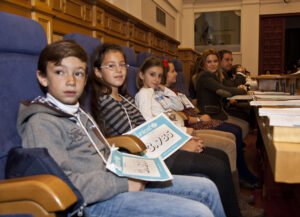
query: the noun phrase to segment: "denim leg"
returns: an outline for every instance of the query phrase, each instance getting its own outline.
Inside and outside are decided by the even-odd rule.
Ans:
[[[213,217],[213,215],[209,208],[201,203],[183,198],[171,195],[152,192],[146,192],[141,191],[137,192],[130,192],[122,193],[106,201],[100,202],[90,206],[85,209],[85,217],[129,217],[133,216],[146,217],[165,217],[169,216],[176,217]]]
[[[174,179],[172,180],[172,184],[169,186],[162,186],[167,183],[157,183],[157,186],[153,186],[154,183],[151,183],[148,187],[147,185],[146,191],[175,195],[200,202],[207,206],[213,213],[215,217],[221,217],[225,216],[225,214],[221,201],[219,193],[215,184],[210,180],[208,178],[177,175],[174,175]]]

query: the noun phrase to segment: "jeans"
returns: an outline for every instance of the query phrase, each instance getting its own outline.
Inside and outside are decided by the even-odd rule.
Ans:
[[[217,189],[213,182],[206,178],[182,176],[177,176],[177,174],[171,182],[155,183],[150,183],[146,187],[146,191],[132,192],[127,192],[119,194],[109,200],[97,203],[87,207],[85,210],[85,216],[90,217],[102,216],[123,217],[133,216],[150,217],[159,216],[163,217],[168,216],[180,217],[184,216],[189,217],[221,217],[225,216],[224,212]]]

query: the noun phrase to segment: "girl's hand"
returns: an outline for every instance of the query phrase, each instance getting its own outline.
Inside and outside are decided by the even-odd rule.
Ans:
[[[193,124],[198,122],[198,118],[196,117],[189,116],[188,120],[189,124]]]
[[[186,133],[190,135],[193,135],[194,131],[194,129],[192,128],[186,128]]]
[[[191,139],[183,145],[180,149],[186,151],[198,153],[202,152],[204,147],[203,141],[196,137],[194,137]]]
[[[129,192],[138,191],[143,191],[145,190],[145,186],[146,182],[139,180],[128,178],[128,190]]]
[[[205,114],[200,116],[201,120],[202,121],[206,122],[211,121],[211,117],[209,115]]]
[[[165,86],[161,84],[159,84],[156,88],[155,90],[158,91],[164,91],[165,90]]]

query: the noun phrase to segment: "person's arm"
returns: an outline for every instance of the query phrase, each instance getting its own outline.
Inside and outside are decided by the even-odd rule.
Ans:
[[[174,110],[175,111],[182,111],[184,108],[183,103],[182,105],[181,101],[174,91],[170,90],[169,88],[165,87],[163,93],[166,97],[167,96],[169,97],[165,100],[167,100],[170,107],[170,109]]]
[[[154,91],[152,88],[143,88],[136,94],[135,98],[135,102],[137,107],[145,119],[145,120],[149,120],[155,117],[152,112],[152,102]]]
[[[63,132],[65,131],[57,120],[58,119],[51,119],[51,115],[43,114],[36,114],[27,122],[24,130],[21,134],[22,140],[22,146],[25,148],[44,147],[48,149],[49,153],[67,175],[71,181],[79,190],[88,204],[109,199],[117,194],[128,191],[128,182],[127,178],[120,178],[107,170],[106,170],[104,162],[99,158],[99,162],[94,170],[87,169],[88,172],[83,173],[79,173],[73,170],[74,165],[71,164],[75,161],[70,160],[69,151],[72,149],[71,144],[67,144],[68,136],[69,138],[68,132]],[[78,131],[78,139],[82,138],[78,129],[75,124],[74,130]],[[81,164],[85,163],[83,158]]]
[[[229,97],[235,95],[244,95],[248,93],[244,90],[244,89],[232,87],[225,86],[223,85],[218,81],[212,77],[206,76],[201,76],[199,79],[199,85],[202,85],[207,89],[214,92],[220,96],[223,97]]]

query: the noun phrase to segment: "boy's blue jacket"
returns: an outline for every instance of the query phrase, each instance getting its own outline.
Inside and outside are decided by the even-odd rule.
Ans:
[[[103,161],[97,153],[94,147],[91,143],[88,137],[80,126],[76,124],[74,117],[45,104],[39,103],[33,103],[23,101],[20,105],[17,123],[17,128],[22,140],[22,145],[24,148],[43,147],[47,148],[50,154],[69,178],[75,186],[82,194],[87,204],[103,201],[108,199],[120,193],[128,191],[128,182],[127,178],[121,178],[115,175],[106,169]],[[83,113],[80,117],[83,124],[92,138],[97,143],[98,147],[107,159],[110,150],[101,142],[94,131],[93,125]]]

